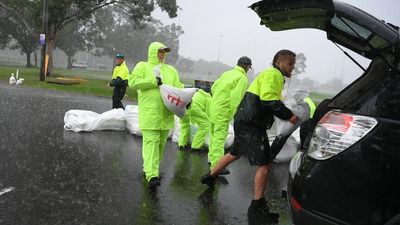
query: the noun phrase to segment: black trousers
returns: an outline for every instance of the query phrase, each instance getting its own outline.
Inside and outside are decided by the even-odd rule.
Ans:
[[[117,85],[114,87],[112,99],[112,107],[115,108],[120,108],[124,109],[124,107],[121,101],[123,98],[126,92],[127,85],[123,84],[124,85]]]

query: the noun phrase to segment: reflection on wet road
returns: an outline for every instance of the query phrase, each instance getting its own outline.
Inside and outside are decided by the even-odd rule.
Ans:
[[[0,224],[141,224],[248,224],[253,221],[248,219],[246,213],[252,197],[254,167],[250,166],[246,158],[242,158],[230,166],[231,174],[225,177],[219,178],[215,189],[209,189],[198,181],[200,176],[207,172],[207,154],[203,152],[190,152],[178,151],[175,143],[169,141],[166,146],[165,156],[161,166],[161,185],[155,193],[148,191],[147,184],[143,178],[141,152],[141,139],[126,132],[110,131],[98,131],[90,133],[76,133],[63,130],[63,119],[65,112],[71,109],[91,110],[100,113],[111,109],[111,99],[82,96],[0,84],[0,193]],[[275,164],[268,188],[267,197],[272,209],[281,213],[280,224],[289,224],[285,200],[281,199],[281,189],[286,186],[288,164]],[[256,220],[255,224],[268,224],[270,223]]]

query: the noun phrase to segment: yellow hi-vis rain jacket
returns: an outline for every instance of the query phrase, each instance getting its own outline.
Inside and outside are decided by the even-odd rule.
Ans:
[[[112,78],[113,79],[117,79],[115,78],[119,77],[123,80],[127,80],[128,79],[129,71],[128,66],[127,68],[126,64],[124,60],[120,65],[115,66],[113,71]]]
[[[201,149],[203,145],[207,135],[209,132],[210,123],[209,118],[209,106],[211,95],[203,90],[198,90],[194,95],[191,102],[190,106],[186,112],[184,117],[180,121],[181,129],[178,144],[180,146],[186,146],[188,140],[190,136],[190,124],[196,124],[198,127],[197,131],[192,141],[191,148],[196,149]]]
[[[153,178],[159,177],[159,166],[163,156],[165,143],[166,143],[168,135],[168,130],[174,127],[174,115],[164,105],[155,76],[154,71],[155,67],[159,65],[160,76],[164,84],[166,84],[177,87],[183,87],[183,84],[179,81],[178,72],[174,67],[159,61],[157,56],[158,50],[166,46],[158,42],[154,42],[149,46],[148,53],[148,62],[139,62],[135,67],[131,74],[128,78],[129,82],[129,87],[138,90],[139,126],[142,132],[143,138],[142,152],[143,162],[143,168],[147,181],[149,181]]]
[[[312,118],[316,109],[316,107],[314,103],[311,99],[312,98],[307,97],[302,100],[307,103],[309,107],[310,111],[310,113],[309,117]]]
[[[229,123],[235,114],[238,106],[240,103],[247,87],[248,81],[245,70],[242,67],[236,66],[233,69],[223,73],[220,78],[216,80],[211,89],[212,98],[210,104],[210,138],[211,136],[208,155],[208,159],[211,164],[211,169],[216,165],[219,159],[221,159],[224,154],[224,144],[228,133]]]
[[[232,119],[243,96],[248,85],[248,81],[245,70],[239,66],[235,66],[233,69],[223,73],[214,83],[212,86],[211,91],[212,96],[210,104],[210,121],[214,123],[223,122],[228,122]]]
[[[173,67],[158,60],[157,54],[159,49],[166,46],[158,42],[154,42],[149,46],[148,53],[148,61],[146,62],[141,61],[137,64],[129,77],[129,87],[138,90],[139,120],[139,125],[140,129],[159,130],[168,130],[174,128],[174,115],[165,106],[162,100],[153,69],[157,65],[161,64],[160,71],[160,75],[162,78],[162,83],[177,87],[183,87],[183,84],[180,82],[177,70]]]
[[[278,68],[272,67],[261,72],[250,85],[240,105],[240,110],[235,116],[235,122],[241,122],[252,125],[262,130],[269,129],[272,125],[274,121],[273,116],[277,117],[284,120],[288,120],[293,114],[282,102],[282,92],[284,84],[284,78],[281,72]]]

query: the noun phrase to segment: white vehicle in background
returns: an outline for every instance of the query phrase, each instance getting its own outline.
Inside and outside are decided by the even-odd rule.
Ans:
[[[74,61],[72,65],[72,68],[85,69],[87,69],[88,66],[86,62],[84,61]]]

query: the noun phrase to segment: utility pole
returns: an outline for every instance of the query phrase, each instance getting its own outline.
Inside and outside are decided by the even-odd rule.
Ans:
[[[42,23],[43,37],[41,35],[41,42],[44,38],[44,42],[41,43],[42,45],[43,43],[41,55],[42,54],[41,60],[40,77],[40,81],[45,81],[47,70],[46,64],[47,48],[47,43],[48,37],[47,33],[48,27],[47,28],[48,20],[48,2],[47,0],[43,0],[43,19]]]

